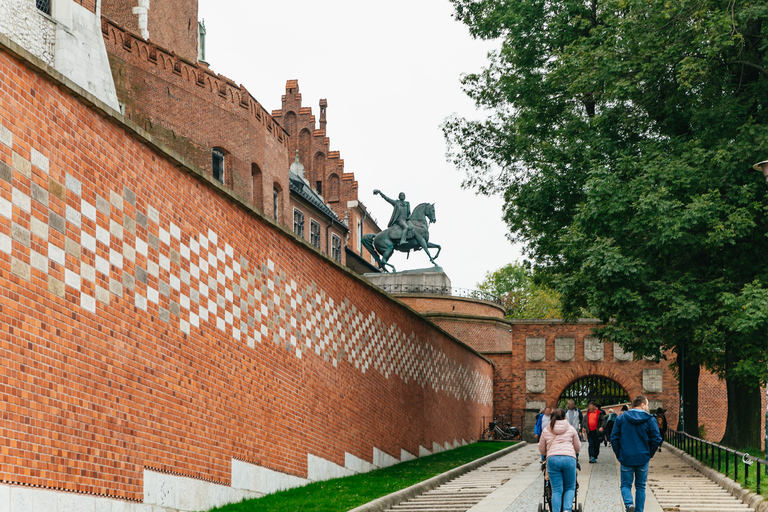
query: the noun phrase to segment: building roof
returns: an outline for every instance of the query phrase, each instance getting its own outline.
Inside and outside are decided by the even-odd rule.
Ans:
[[[347,229],[348,229],[345,223],[341,221],[334,211],[327,205],[319,194],[313,190],[306,179],[289,170],[289,175],[290,191],[296,194],[308,202],[332,220]]]

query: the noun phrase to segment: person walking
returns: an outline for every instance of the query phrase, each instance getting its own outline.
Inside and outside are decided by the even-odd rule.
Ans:
[[[570,512],[574,501],[576,481],[577,462],[576,458],[581,448],[578,432],[567,420],[565,410],[557,408],[551,415],[551,419],[548,425],[543,429],[538,445],[542,457],[546,457],[547,471],[552,491],[551,506],[554,511]]]
[[[656,410],[656,415],[657,422],[662,440],[665,439],[668,428],[667,419],[665,414],[666,410],[659,406]],[[659,451],[661,451],[661,447],[659,447]]]
[[[551,408],[546,406],[539,414],[534,428],[534,434],[538,442],[544,427],[548,424],[550,420]]]
[[[632,409],[622,414],[616,419],[611,436],[612,449],[620,463],[621,482],[620,486],[622,498],[627,512],[643,512],[645,503],[646,487],[650,460],[661,445],[662,441],[657,421],[650,413],[647,397],[639,395],[632,402]],[[633,503],[632,494],[633,480],[635,488],[635,497]]]
[[[606,414],[597,407],[595,401],[590,401],[588,406],[587,413],[583,415],[582,429],[586,436],[588,443],[589,463],[596,463],[598,459],[601,440],[600,438],[604,430],[606,418]]]
[[[605,430],[605,434],[604,438],[606,446],[610,445],[610,438],[613,426],[618,416],[615,412],[613,408],[609,409],[607,414]]]
[[[577,409],[574,400],[569,400],[567,403],[567,408],[565,412],[568,423],[578,432],[580,432],[583,415],[581,411]]]

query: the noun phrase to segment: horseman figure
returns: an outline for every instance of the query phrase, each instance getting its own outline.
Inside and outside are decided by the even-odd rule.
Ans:
[[[374,195],[379,195],[393,206],[393,211],[387,227],[390,228],[396,225],[400,227],[402,231],[400,241],[400,245],[404,245],[408,237],[412,236],[413,226],[409,221],[411,215],[410,204],[406,199],[404,192],[400,192],[397,200],[392,199],[387,196],[378,189],[374,189]]]
[[[409,202],[405,200],[405,194],[401,192],[396,200],[386,196],[377,188],[373,193],[382,197],[393,206],[393,212],[386,229],[376,234],[370,233],[363,236],[361,240],[362,244],[374,258],[379,267],[384,271],[388,268],[395,269],[388,261],[395,250],[409,254],[413,250],[417,251],[423,250],[436,267],[435,260],[438,256],[442,247],[429,241],[429,224],[436,222],[434,203],[419,203],[411,213]],[[438,250],[434,257],[430,252],[431,247]]]

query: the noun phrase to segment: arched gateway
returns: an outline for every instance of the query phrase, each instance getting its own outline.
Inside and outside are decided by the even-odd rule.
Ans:
[[[601,406],[628,403],[630,399],[628,394],[624,388],[617,382],[607,377],[596,375],[591,375],[579,378],[567,386],[560,395],[557,401],[557,407],[565,408],[569,400],[574,400],[578,409],[585,409],[590,401],[594,401]]]

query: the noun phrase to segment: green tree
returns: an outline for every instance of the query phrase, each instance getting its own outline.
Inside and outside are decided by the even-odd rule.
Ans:
[[[465,185],[485,194],[503,194],[506,218],[513,239],[524,243],[537,268],[562,295],[563,314],[570,319],[586,308],[606,323],[598,332],[640,355],[660,356],[662,350],[674,349],[686,375],[686,431],[696,434],[694,382],[688,382],[700,364],[718,373],[727,383],[728,417],[724,442],[737,446],[760,444],[760,383],[766,382],[766,330],[768,326],[768,187],[760,174],[749,170],[754,162],[768,158],[768,128],[763,122],[768,105],[768,5],[765,1],[665,0],[453,0],[456,18],[465,23],[474,37],[501,41],[484,71],[463,77],[464,90],[490,115],[485,120],[448,119],[444,126],[452,160],[467,173]]]
[[[499,297],[506,310],[506,318],[529,319],[548,319],[561,317],[560,306],[560,294],[548,286],[536,283],[532,271],[524,265],[519,263],[513,263],[504,266],[492,272],[487,272],[483,281],[477,285],[480,290]]]

